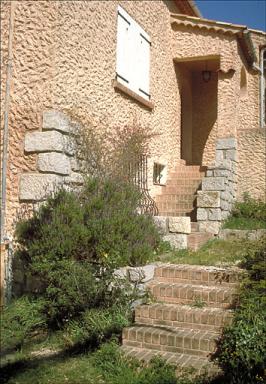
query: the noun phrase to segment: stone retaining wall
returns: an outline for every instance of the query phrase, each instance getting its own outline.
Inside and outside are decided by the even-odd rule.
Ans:
[[[155,216],[154,219],[155,224],[158,226],[160,232],[163,236],[163,240],[169,242],[173,248],[182,249],[186,249],[188,245],[188,236],[191,232],[191,221],[190,217],[171,217]]]
[[[216,147],[216,158],[214,166],[209,166],[206,175],[202,181],[202,190],[197,193],[197,220],[199,223],[199,230],[203,232],[209,232],[218,235],[222,220],[225,220],[229,215],[236,197],[237,181],[237,165],[238,161],[237,154],[237,142],[235,138],[223,138],[217,140]]]

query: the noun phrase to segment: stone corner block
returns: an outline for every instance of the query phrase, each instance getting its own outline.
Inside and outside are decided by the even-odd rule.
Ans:
[[[48,110],[43,112],[43,129],[48,130],[57,130],[65,133],[69,133],[70,131],[70,125],[68,117],[63,113],[59,111],[53,110]]]
[[[218,191],[198,191],[197,196],[197,207],[206,208],[213,208],[220,207],[220,192]]]
[[[221,226],[221,222],[219,221],[201,221],[203,222],[199,222],[199,231],[202,232],[206,232],[211,233],[215,235],[217,235],[219,232]]]
[[[161,234],[163,235],[168,233],[169,232],[168,221],[168,217],[160,216],[154,216],[153,218],[154,222],[158,229],[160,233]]]
[[[202,221],[207,220],[208,216],[208,212],[207,209],[203,208],[197,208],[197,221]]]
[[[172,247],[176,249],[187,249],[187,235],[185,234],[177,234],[171,233],[173,234],[170,234],[163,236],[163,240],[169,242]]]
[[[205,191],[221,191],[225,190],[225,179],[222,177],[207,177],[202,180],[202,190]]]
[[[236,149],[237,145],[237,139],[233,137],[230,137],[226,138],[221,138],[217,140],[216,147],[217,150],[224,149]]]
[[[25,173],[20,176],[19,193],[19,199],[22,201],[41,201],[46,199],[52,193],[56,191],[56,189],[62,185],[63,178],[60,176],[52,174],[37,174]]]
[[[169,231],[172,233],[191,234],[191,222],[190,217],[169,217]]]
[[[213,221],[220,221],[222,220],[221,209],[219,208],[208,208],[208,220]]]
[[[34,132],[30,132],[26,133],[25,138],[25,152],[31,153],[54,152],[64,152],[72,155],[74,150],[73,143],[68,137],[57,131],[53,130],[54,131],[38,132],[40,131]]]
[[[62,153],[52,152],[48,153],[40,153],[38,156],[37,167],[39,171],[44,172],[50,172],[62,175],[69,175],[71,171],[71,166],[69,157]]]

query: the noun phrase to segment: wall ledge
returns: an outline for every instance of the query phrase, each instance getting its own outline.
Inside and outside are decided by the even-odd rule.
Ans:
[[[154,103],[151,101],[146,100],[146,99],[139,95],[135,92],[131,90],[126,86],[122,84],[117,80],[113,80],[112,84],[115,89],[116,90],[120,91],[138,102],[143,105],[150,110],[153,110],[154,106]]]

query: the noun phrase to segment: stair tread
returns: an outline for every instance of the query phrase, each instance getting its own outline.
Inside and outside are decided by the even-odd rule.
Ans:
[[[169,287],[174,287],[179,288],[177,287],[188,288],[194,288],[197,290],[201,290],[199,289],[206,290],[212,290],[214,291],[219,290],[223,290],[235,292],[235,289],[229,286],[224,286],[218,285],[220,286],[206,285],[196,284],[180,282],[172,282],[156,281],[152,281],[152,282],[148,284],[148,287],[162,286]]]
[[[203,368],[204,366],[208,367],[212,367],[215,371],[219,368],[212,362],[208,360],[208,358],[202,356],[198,356],[181,353],[177,353],[172,352],[151,350],[150,349],[133,347],[127,346],[122,346],[121,349],[125,354],[128,357],[136,358],[145,361],[150,361],[153,357],[157,356],[161,356],[161,358],[165,359],[167,363],[185,367]]]
[[[197,338],[201,339],[205,338],[208,339],[217,340],[217,338],[220,334],[220,332],[213,330],[202,330],[190,328],[189,329],[185,329],[181,327],[175,327],[164,325],[165,326],[155,325],[142,325],[135,324],[132,326],[130,326],[123,329],[123,334],[125,337],[125,332],[127,331],[146,332],[153,332],[157,331],[165,335],[170,335],[181,336]]]
[[[169,309],[179,311],[184,311],[188,310],[191,312],[196,312],[200,313],[204,312],[205,313],[218,314],[222,314],[226,315],[227,314],[231,316],[234,312],[234,310],[214,307],[201,307],[203,308],[192,307],[189,305],[179,304],[159,303],[156,303],[152,304],[144,304],[138,305],[135,309],[142,307],[143,308],[147,307],[151,308],[162,309]]]

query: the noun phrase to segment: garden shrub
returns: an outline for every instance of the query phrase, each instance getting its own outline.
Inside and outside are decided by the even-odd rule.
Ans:
[[[63,331],[63,335],[64,345],[67,347],[73,347],[78,348],[86,346],[96,346],[103,342],[103,341],[115,336],[120,336],[123,328],[130,325],[132,321],[132,312],[129,305],[116,305],[109,308],[94,308],[86,310],[79,319],[70,321]]]
[[[242,286],[240,293],[239,304],[232,325],[224,330],[216,355],[219,364],[225,372],[228,383],[235,384],[252,384],[265,382],[266,358],[266,299],[265,301],[266,288],[265,239],[257,242],[256,249],[251,249],[248,251],[243,264],[247,269],[248,276]]]
[[[266,221],[266,203],[261,200],[257,200],[251,197],[250,197],[248,193],[244,193],[243,196],[243,201],[236,202],[232,213],[235,217],[253,218],[259,220]]]
[[[44,288],[43,294],[47,303],[46,311],[49,324],[59,326],[67,320],[78,316],[85,310],[91,308],[111,306],[125,295],[125,290],[113,275],[114,269],[121,266],[144,264],[151,259],[160,242],[160,237],[151,217],[137,214],[137,210],[139,195],[135,188],[128,184],[118,184],[112,180],[88,179],[79,194],[62,190],[58,191],[54,197],[50,197],[31,218],[18,222],[16,229],[16,238],[19,245],[15,256],[21,258],[31,274],[38,278],[42,281]]]

